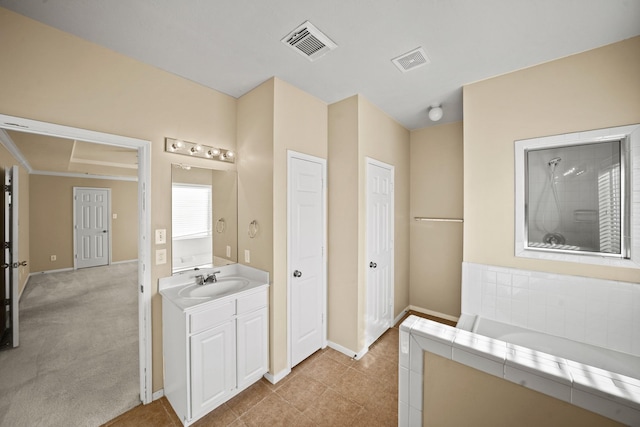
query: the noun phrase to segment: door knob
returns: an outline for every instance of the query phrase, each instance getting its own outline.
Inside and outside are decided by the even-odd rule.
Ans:
[[[108,230],[104,230],[101,232],[106,233],[108,232]]]
[[[302,272],[298,271],[300,270],[296,270],[293,272],[293,276],[297,278],[301,277],[302,276]]]
[[[370,261],[369,267],[371,268],[375,268],[377,267],[377,263],[371,262]]]

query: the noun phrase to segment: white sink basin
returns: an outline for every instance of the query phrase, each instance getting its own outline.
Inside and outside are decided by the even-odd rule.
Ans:
[[[183,288],[178,292],[178,296],[182,298],[193,299],[206,299],[226,294],[231,294],[242,290],[248,287],[250,283],[248,280],[240,278],[220,278],[216,283],[207,283],[203,285],[189,285]]]

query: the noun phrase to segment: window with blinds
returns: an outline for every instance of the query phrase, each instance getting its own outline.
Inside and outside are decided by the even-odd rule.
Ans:
[[[172,236],[173,240],[178,240],[205,237],[212,235],[212,187],[205,185],[179,184],[172,184]]]

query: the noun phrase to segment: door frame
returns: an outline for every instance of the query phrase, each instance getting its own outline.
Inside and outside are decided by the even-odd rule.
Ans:
[[[287,247],[287,266],[286,270],[287,296],[287,341],[288,345],[287,358],[287,365],[289,373],[292,368],[292,313],[291,311],[292,287],[290,271],[291,261],[291,222],[292,212],[291,197],[293,190],[293,183],[291,175],[291,164],[294,159],[303,160],[313,162],[321,165],[322,171],[322,222],[323,226],[322,235],[323,246],[322,273],[322,314],[323,318],[322,333],[322,348],[327,347],[327,327],[328,323],[327,318],[327,220],[328,216],[327,203],[327,160],[325,159],[297,152],[291,150],[287,150]]]
[[[389,311],[388,328],[393,327],[394,314],[395,274],[395,166],[375,159],[370,157],[365,157],[365,230],[368,230],[369,212],[369,195],[370,193],[368,175],[369,166],[376,166],[388,170],[391,176],[391,183],[392,189],[391,193],[389,223],[390,221],[391,252],[390,261],[390,276],[389,303],[391,307]],[[366,348],[373,344],[367,342],[369,338],[366,310],[369,301],[367,293],[368,289],[368,265],[370,258],[368,240],[365,245],[365,263],[363,266],[365,273],[365,340]]]
[[[0,129],[24,132],[70,139],[77,139],[88,142],[134,149],[138,149],[138,223],[139,227],[138,244],[138,285],[140,289],[138,296],[140,398],[143,404],[152,402],[152,353],[151,308],[151,203],[151,141],[71,127],[33,120],[0,114]],[[20,156],[13,155],[20,161],[25,160]]]
[[[107,265],[112,265],[112,217],[111,219],[112,211],[112,193],[111,188],[102,187],[73,187],[73,251],[74,255],[73,262],[73,269],[76,270],[78,269],[77,263],[78,257],[77,226],[76,206],[77,204],[77,190],[106,190],[108,195],[107,206],[107,217],[109,226],[108,233],[108,258]]]

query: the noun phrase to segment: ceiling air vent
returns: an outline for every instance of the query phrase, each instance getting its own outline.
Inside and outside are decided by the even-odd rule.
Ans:
[[[282,42],[290,46],[296,51],[311,61],[315,60],[337,47],[335,43],[308,21],[306,21],[282,39]]]
[[[405,72],[415,69],[419,67],[431,63],[423,48],[419,47],[396,58],[392,59],[392,61],[400,71]]]

